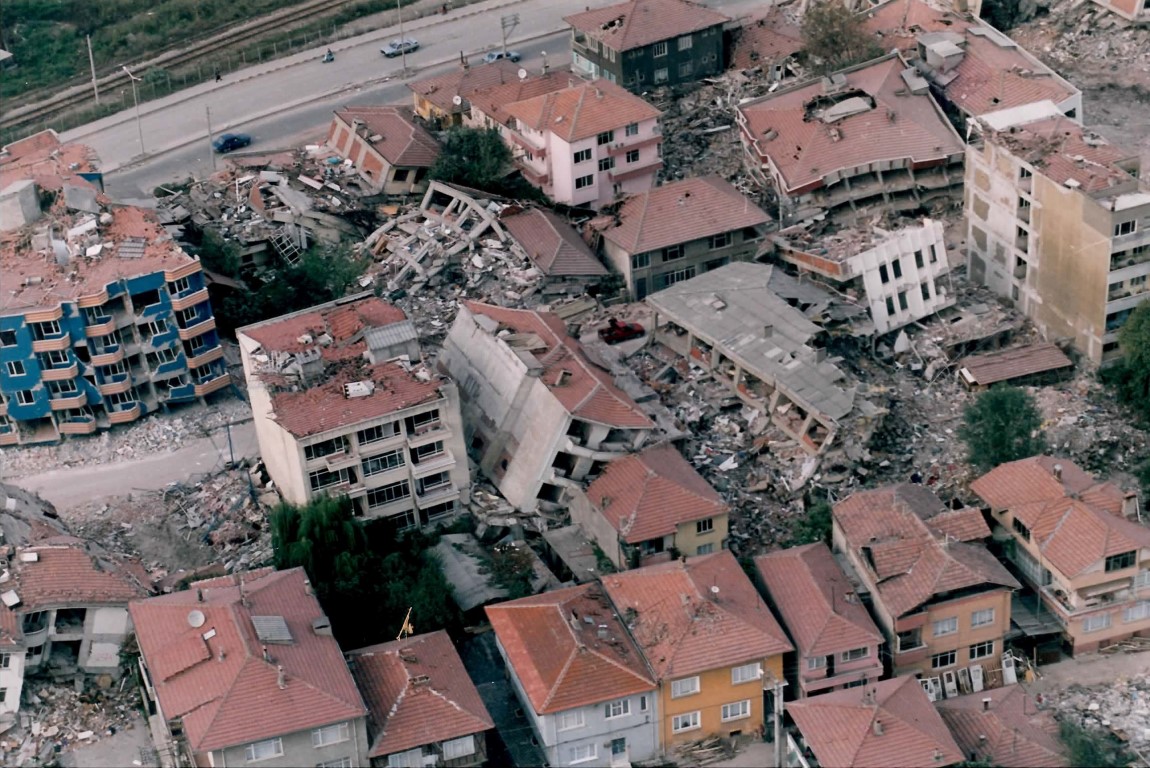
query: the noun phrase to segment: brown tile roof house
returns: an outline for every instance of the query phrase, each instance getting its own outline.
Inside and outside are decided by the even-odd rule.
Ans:
[[[438,157],[440,148],[438,143],[428,131],[414,121],[412,110],[408,107],[390,106],[348,106],[335,112],[336,116],[350,127],[357,120],[362,121],[370,144],[390,165],[405,167],[430,167]]]
[[[903,74],[909,65],[895,53],[842,71],[846,83],[828,100],[826,80],[818,80],[784,89],[736,107],[746,140],[753,142],[757,155],[768,156],[782,178],[788,195],[814,190],[823,185],[823,179],[836,171],[887,161],[908,161],[916,165],[943,161],[950,156],[964,154],[964,144],[926,89],[911,93]]]
[[[475,91],[469,97],[473,110],[477,110],[501,125],[506,125],[509,118],[506,106],[571,87],[572,83],[584,82],[571,74],[569,65],[552,69],[543,74],[502,84],[489,86]]]
[[[716,176],[704,176],[672,182],[626,199],[615,217],[599,217],[597,227],[603,236],[630,254],[641,253],[744,228],[760,226],[769,221],[769,216],[727,182]]]
[[[972,762],[983,762],[1003,768],[1068,768],[1070,763],[1057,736],[1058,728],[1049,710],[1039,711],[1022,685],[1012,685],[937,701],[935,706],[965,756]]]
[[[883,642],[883,637],[859,599],[850,600],[853,587],[825,544],[816,543],[777,551],[756,557],[755,566],[796,647],[800,658],[832,655],[847,650],[877,645]]]
[[[559,712],[653,690],[656,686],[643,659],[598,583],[591,583],[490,606],[485,610],[507,659],[533,708],[540,715]],[[603,626],[607,637],[601,639],[599,630]]]
[[[70,536],[56,536],[19,549],[12,565],[12,580],[0,587],[0,591],[15,590],[20,600],[18,611],[29,612],[67,605],[123,605],[149,594],[146,572],[136,564],[118,559],[89,547],[83,540]]]
[[[987,387],[993,384],[1073,367],[1073,362],[1053,343],[1043,343],[1020,348],[1009,349],[987,354],[968,357],[959,361],[959,374],[962,381],[969,387]]]
[[[878,593],[888,612],[894,617],[902,616],[927,602],[933,595],[989,583],[1016,589],[1021,585],[981,544],[968,542],[989,537],[989,529],[977,510],[958,510],[963,514],[956,516],[928,488],[906,483],[856,493],[833,506],[834,523],[841,529],[847,549],[861,553],[875,573]],[[963,534],[958,541],[952,540],[955,532]]]
[[[521,66],[506,58],[492,63],[476,66],[461,67],[440,75],[409,83],[408,87],[412,92],[446,114],[465,112],[470,108],[468,97],[474,92],[518,81],[517,72]],[[457,105],[453,102],[456,96],[461,97],[461,104]]]
[[[568,144],[608,131],[616,130],[631,123],[639,123],[659,117],[663,113],[643,99],[606,80],[599,80],[591,83],[581,80],[573,80],[569,87],[505,106],[506,113],[533,131],[553,133]]]
[[[169,721],[181,718],[189,748],[196,755],[363,717],[367,711],[334,637],[316,632],[312,623],[325,617],[300,567],[285,571],[260,570],[191,584],[188,590],[131,603],[130,610],[140,649],[163,716]],[[260,645],[268,648],[266,659]]]
[[[916,678],[911,676],[903,676],[860,687],[828,693],[798,701],[787,702],[786,711],[801,733],[803,743],[813,753],[820,765],[838,768],[911,768],[954,765],[963,761],[964,756]]]
[[[725,551],[603,576],[602,582],[616,609],[625,613],[634,612],[634,618],[629,620],[630,631],[660,680],[690,675],[717,668],[761,659],[793,650],[792,644],[730,551]]]
[[[778,8],[774,7],[765,14],[749,20],[735,33],[735,40],[731,55],[731,67],[746,70],[774,63],[779,63],[801,51],[803,47],[801,30],[797,25],[790,23]]]
[[[697,4],[680,0],[634,0],[563,17],[565,21],[574,28],[587,33],[620,52],[642,47],[721,24],[729,20],[727,16]]]
[[[554,314],[529,310],[508,309],[472,301],[464,301],[467,308],[474,313],[488,317],[517,334],[534,334],[539,346],[530,350],[544,367],[539,377],[568,412],[586,421],[617,427],[642,429],[653,427],[653,423],[626,394],[615,385],[610,374],[590,361],[578,340],[568,336],[563,320]]]
[[[719,495],[682,456],[672,443],[664,443],[610,463],[602,474],[585,491],[590,501],[619,533],[624,543],[633,544],[673,534],[680,524],[726,514],[729,510]]]
[[[348,653],[348,659],[354,679],[367,702],[374,733],[368,758],[378,758],[430,744],[482,733],[494,727],[494,723],[447,633],[442,630],[355,650]]]
[[[536,208],[531,208],[500,217],[500,222],[508,232],[522,247],[535,267],[547,276],[605,276],[609,272],[569,223],[550,211]]]

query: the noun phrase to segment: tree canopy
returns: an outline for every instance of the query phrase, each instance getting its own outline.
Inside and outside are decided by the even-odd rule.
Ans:
[[[1150,419],[1150,302],[1143,302],[1132,312],[1119,330],[1118,343],[1123,357],[1103,371],[1103,379],[1115,387],[1119,399],[1133,408],[1143,420]]]
[[[819,542],[830,544],[832,525],[832,506],[826,498],[818,498],[805,505],[804,514],[791,520],[790,530],[790,546],[796,546]]]
[[[1022,389],[1009,386],[998,386],[981,393],[964,411],[964,422],[958,434],[967,444],[970,462],[981,470],[987,471],[1001,464],[1042,453],[1045,449],[1045,439],[1041,431],[1041,415],[1032,396]]]
[[[822,74],[833,72],[881,56],[883,52],[874,37],[863,25],[863,17],[853,12],[839,0],[821,0],[811,4],[804,17],[801,30],[806,54],[821,61],[815,68]]]
[[[542,193],[513,172],[515,168],[511,151],[495,128],[474,128],[458,126],[448,130],[438,157],[429,174],[431,179],[475,188],[512,198],[542,200]]]

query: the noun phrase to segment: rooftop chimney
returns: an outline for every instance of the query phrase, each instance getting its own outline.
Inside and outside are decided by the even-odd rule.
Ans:
[[[277,685],[281,690],[286,688],[286,678],[283,667],[282,665],[277,665]]]
[[[881,721],[875,718],[872,725],[873,732],[875,736],[881,736],[883,733],[883,727]]]
[[[773,326],[770,324],[765,324],[763,328],[763,334],[764,338],[770,338],[773,334]]]
[[[204,602],[203,593],[202,589],[198,588],[197,588],[196,592],[197,596],[197,602]]]
[[[1141,520],[1139,505],[1139,498],[1137,492],[1129,491],[1124,496],[1122,508],[1122,513],[1125,518]]]
[[[992,701],[991,697],[985,697],[981,699],[983,711],[987,711],[990,709],[990,705]]]
[[[1062,480],[1062,469],[1063,469],[1061,464],[1055,463],[1052,470],[1053,475],[1056,480]]]
[[[262,656],[265,662],[269,662],[270,664],[271,658],[268,649],[266,645],[262,645]]]

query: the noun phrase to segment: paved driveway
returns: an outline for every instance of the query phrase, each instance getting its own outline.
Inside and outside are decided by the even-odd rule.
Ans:
[[[462,641],[459,649],[465,666],[495,724],[499,739],[488,738],[488,764],[495,766],[513,765],[521,768],[546,765],[545,754],[538,745],[532,729],[506,676],[504,665],[495,645],[495,636],[491,631]]]

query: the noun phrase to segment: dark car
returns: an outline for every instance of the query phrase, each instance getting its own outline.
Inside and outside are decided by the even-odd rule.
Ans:
[[[519,62],[521,58],[521,54],[515,51],[491,51],[484,56],[484,63],[493,63],[499,60],[506,59],[512,62]]]
[[[239,134],[225,133],[220,136],[214,141],[213,146],[216,152],[221,153],[226,153],[249,146],[252,140],[251,136],[244,134]]]
[[[420,44],[414,39],[408,38],[393,40],[381,49],[381,53],[388,58],[399,56],[404,53],[412,53],[420,48]]]
[[[608,344],[615,344],[644,336],[646,331],[640,323],[621,322],[611,317],[608,326],[598,329],[599,339]]]

